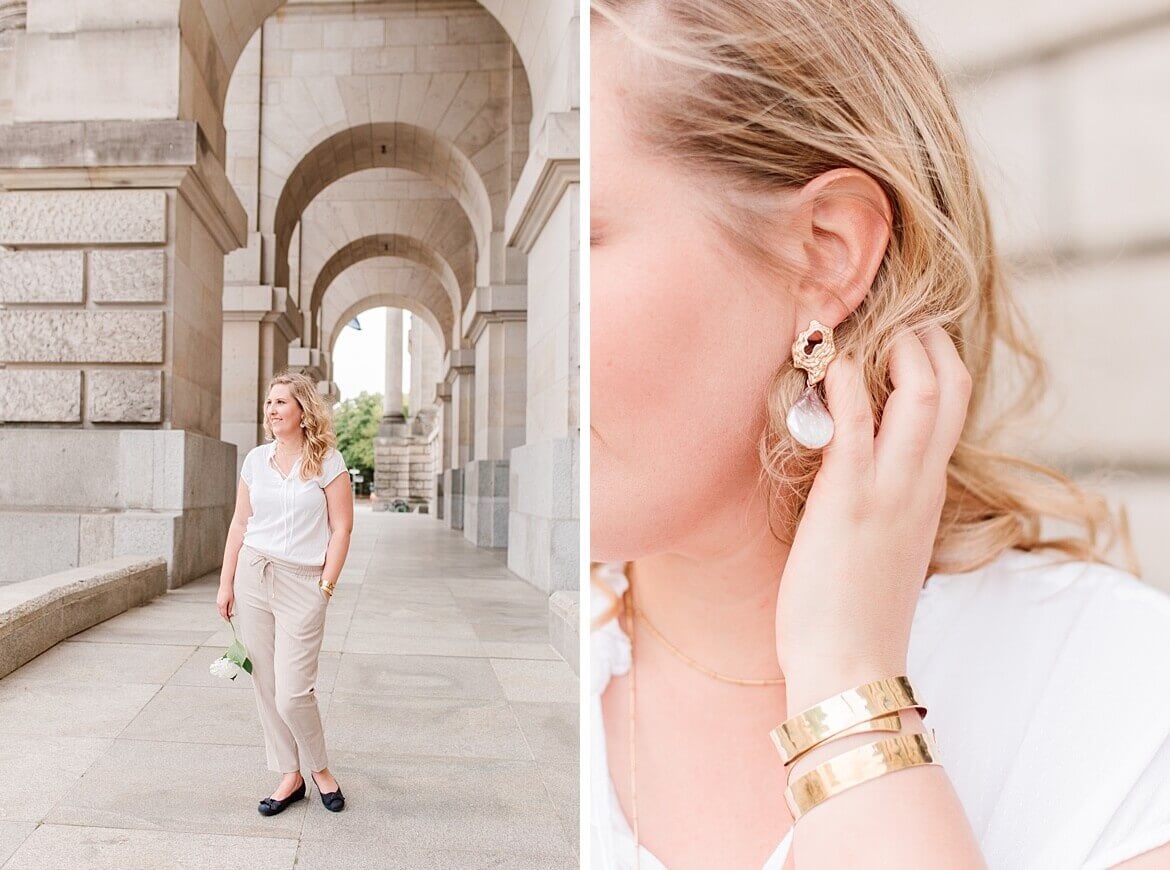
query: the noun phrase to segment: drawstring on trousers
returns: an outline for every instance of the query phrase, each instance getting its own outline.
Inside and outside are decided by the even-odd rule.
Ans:
[[[262,554],[258,553],[250,559],[249,564],[252,568],[261,563],[263,564],[259,571],[261,586],[267,577],[269,587],[270,598],[274,600],[274,589],[275,585],[272,571],[273,563],[269,558]]]

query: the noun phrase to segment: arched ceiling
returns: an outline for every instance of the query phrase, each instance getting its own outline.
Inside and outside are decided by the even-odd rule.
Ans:
[[[387,257],[403,259],[424,267],[435,275],[448,293],[448,303],[453,324],[455,311],[462,311],[459,289],[454,275],[447,263],[433,248],[414,238],[391,234],[377,234],[359,238],[340,248],[321,270],[312,291],[310,310],[313,314],[312,323],[317,324],[316,311],[321,305],[330,287],[338,276],[354,265],[371,259]],[[313,334],[311,338],[313,346],[318,346],[319,336]]]
[[[425,176],[441,186],[462,206],[473,228],[481,261],[489,250],[488,238],[492,224],[490,201],[484,183],[466,157],[449,143],[429,131],[404,123],[364,125],[344,131],[319,144],[302,159],[284,187],[277,206],[275,218],[276,248],[275,284],[288,286],[288,249],[293,230],[308,206],[329,184],[354,172],[377,167],[397,167],[411,170]]]

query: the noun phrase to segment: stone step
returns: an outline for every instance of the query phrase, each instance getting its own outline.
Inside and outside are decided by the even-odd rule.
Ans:
[[[45,576],[0,586],[0,677],[7,675],[62,640],[166,592],[167,588],[167,568],[165,559],[136,556],[121,557]]]

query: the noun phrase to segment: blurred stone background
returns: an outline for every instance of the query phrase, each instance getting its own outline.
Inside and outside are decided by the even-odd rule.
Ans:
[[[990,196],[1000,249],[1007,263],[1012,286],[1022,303],[1051,368],[1052,387],[1014,446],[1020,452],[1054,466],[1126,505],[1143,578],[1170,591],[1170,343],[1165,332],[1170,313],[1170,3],[1163,0],[1085,0],[1032,2],[936,0],[900,0],[950,78]]]

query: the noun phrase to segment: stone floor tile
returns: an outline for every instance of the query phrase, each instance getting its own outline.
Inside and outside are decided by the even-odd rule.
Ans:
[[[382,632],[394,636],[438,638],[449,638],[469,640],[477,640],[477,631],[471,623],[461,618],[453,620],[425,619],[420,618],[402,619],[379,618],[359,613],[351,622],[349,630],[364,634]]]
[[[541,624],[523,624],[473,623],[474,634],[482,641],[549,643],[549,633],[547,619]]]
[[[575,703],[543,703],[514,701],[510,704],[534,758],[541,761],[568,762],[576,763],[579,758],[579,705]]]
[[[249,870],[292,870],[298,844],[292,840],[207,834],[196,837],[181,832],[58,825],[42,825],[23,843],[3,870],[68,870],[104,868],[123,870]]]
[[[144,683],[155,684],[165,683],[194,652],[196,646],[173,646],[153,644],[95,643],[69,640],[56,645],[12,673],[5,679],[5,683],[12,684],[64,682],[82,682],[98,685]]]
[[[556,809],[567,830],[572,832],[570,837],[575,843],[579,838],[578,833],[579,827],[580,778],[580,766],[577,760],[568,763],[554,762],[543,762],[539,768],[541,776]]]
[[[503,693],[492,666],[487,659],[438,656],[366,654],[345,653],[342,657],[335,685],[337,691],[349,693],[475,699],[503,699]]]
[[[3,866],[6,861],[29,836],[36,827],[36,823],[31,821],[18,821],[0,820],[0,866]]]
[[[5,786],[0,788],[0,820],[38,822],[52,807],[69,789],[73,788],[85,772],[113,743],[113,738],[69,737],[52,737],[39,733],[15,735],[8,734],[0,738],[0,769],[3,773]],[[11,787],[16,783],[23,784],[20,788]]]
[[[498,641],[494,640],[485,640],[480,643],[487,656],[494,658],[510,658],[556,660],[563,660],[558,651],[547,642]]]
[[[475,759],[447,759],[382,755],[375,764],[363,757],[359,768],[337,761],[331,767],[347,796],[346,810],[337,814],[327,813],[318,802],[305,817],[301,841],[371,843],[391,854],[402,851],[428,851],[439,848],[466,851],[512,851],[570,855],[573,850],[541,778],[540,766],[534,762]]]
[[[102,685],[90,683],[50,683],[16,682],[6,678],[0,682],[0,735],[23,734],[41,735],[48,739],[58,737],[116,737],[160,689],[160,685],[133,683],[118,685]]]
[[[180,685],[165,685],[120,734],[122,739],[226,745],[263,746],[263,737],[252,687],[211,687]]]
[[[579,701],[579,681],[565,660],[553,661],[513,659],[489,659],[507,698],[512,701],[562,702],[575,703]]]
[[[531,760],[533,756],[508,704],[501,700],[400,697],[379,695],[362,695],[337,692],[334,696],[329,715],[327,739],[334,757],[346,752],[346,763],[354,763],[355,755],[417,755],[522,759]]]
[[[296,839],[310,801],[299,802],[275,817],[263,817],[256,811],[258,801],[272,792],[280,777],[266,769],[264,753],[260,747],[195,744],[118,739],[46,816],[46,822],[81,826],[143,829],[182,832]]]
[[[297,855],[296,870],[333,870],[343,867],[347,870],[454,870],[567,870],[580,870],[579,862],[574,855],[539,853],[534,851],[521,853],[514,850],[490,852],[473,852],[439,848],[424,851],[408,848],[383,848],[377,844],[318,841],[302,841]]]
[[[429,655],[486,658],[488,654],[479,640],[472,638],[438,637],[422,637],[389,633],[383,630],[361,630],[351,629],[344,642],[343,653],[410,655]]]
[[[188,599],[172,599],[169,593],[146,604],[129,610],[73,636],[71,641],[122,643],[152,643],[168,645],[187,645],[194,646],[206,643],[223,622],[217,614],[214,595],[208,604]]]

